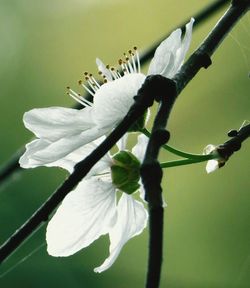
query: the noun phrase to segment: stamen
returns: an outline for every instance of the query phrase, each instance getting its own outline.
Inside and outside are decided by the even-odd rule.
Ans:
[[[99,88],[102,87],[100,85],[93,76],[91,78],[93,82],[95,85],[96,86]]]
[[[80,98],[77,93],[73,91],[70,87],[67,87],[68,92],[66,93],[76,101],[81,104],[85,107],[87,106]]]
[[[138,69],[138,73],[140,73],[140,63],[139,54],[137,50],[137,48],[135,45],[134,49],[136,56]]]
[[[112,67],[109,69],[114,79],[116,79],[120,78],[116,71],[115,72],[115,68],[113,67]]]
[[[80,84],[83,88],[84,87],[85,90],[94,97],[95,93],[90,90],[87,86],[82,83]]]
[[[89,75],[85,77],[85,79],[92,90],[93,94],[94,93],[98,90],[95,86],[91,80],[92,74],[89,74]],[[89,90],[90,92],[90,89]]]
[[[125,57],[125,62],[128,68],[129,72],[129,73],[133,73],[134,72],[131,64],[129,60],[129,57],[125,54],[127,53],[123,53],[123,54]]]
[[[133,67],[135,74],[137,72],[136,65],[134,57],[134,52],[133,54],[132,50],[129,50],[129,53],[132,60]]]

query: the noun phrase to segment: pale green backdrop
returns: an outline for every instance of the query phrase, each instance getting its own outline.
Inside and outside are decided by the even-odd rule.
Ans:
[[[106,63],[115,64],[122,54],[135,45],[142,51],[178,24],[212,1],[184,0],[177,1],[87,0],[43,0],[0,0],[0,140],[0,163],[4,163],[18,148],[29,141],[33,135],[23,127],[22,114],[33,107],[61,106],[70,107],[75,103],[65,93],[67,85],[80,90],[76,83],[84,71],[96,72],[95,58],[100,56]],[[174,288],[227,288],[250,287],[250,221],[249,167],[250,145],[249,140],[223,169],[211,175],[205,173],[205,164],[166,170],[164,180],[164,196],[169,206],[165,209],[164,258],[161,287]],[[226,132],[232,128],[238,128],[245,119],[250,118],[249,111],[250,17],[246,16],[228,36],[213,58],[213,64],[207,71],[202,70],[183,92],[175,105],[169,124],[172,145],[191,152],[200,153],[208,143],[219,144],[227,139]],[[44,246],[0,280],[0,286],[4,288],[48,288],[61,287],[82,288],[107,287],[114,288],[143,287],[146,270],[147,252],[147,230],[126,245],[115,264],[107,271],[101,274],[95,274],[92,269],[101,264],[108,253],[108,238],[104,237],[76,255],[66,258],[55,258],[48,256]],[[66,177],[66,173],[55,168],[36,168],[15,175],[0,191],[0,241],[2,242],[23,223]],[[45,225],[27,241],[0,269],[0,275],[45,242]],[[222,10],[194,32],[191,53],[223,13]],[[161,155],[166,160],[171,158],[166,152]]]

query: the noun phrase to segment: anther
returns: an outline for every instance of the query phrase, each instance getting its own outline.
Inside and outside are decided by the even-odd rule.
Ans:
[[[82,84],[82,80],[79,80],[78,83],[80,86]]]

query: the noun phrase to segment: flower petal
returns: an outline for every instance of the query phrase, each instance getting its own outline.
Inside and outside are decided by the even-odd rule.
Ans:
[[[142,135],[139,135],[137,139],[138,139],[137,144],[133,147],[132,152],[138,159],[142,164],[142,160],[143,161],[147,146],[149,139],[145,135],[141,134]]]
[[[166,39],[160,44],[156,50],[154,57],[151,62],[149,68],[148,75],[155,74],[160,74],[168,78],[172,78],[177,72],[183,64],[185,56],[189,48],[191,41],[192,31],[192,27],[194,22],[194,18],[191,18],[190,22],[186,26],[186,32],[183,40],[181,42],[181,29],[176,30]]]
[[[186,24],[186,30],[184,38],[182,41],[181,46],[178,50],[176,54],[174,67],[171,75],[170,75],[171,77],[175,75],[178,70],[179,70],[183,63],[187,52],[190,46],[192,35],[192,29],[194,21],[195,21],[194,18],[191,18],[190,22]]]
[[[59,160],[62,158],[67,158],[67,155],[78,149],[84,145],[104,135],[108,130],[106,129],[99,129],[98,127],[94,127],[85,131],[84,131],[77,135],[72,135],[58,140],[54,142],[47,142],[47,147],[40,147],[42,148],[31,155],[28,156],[37,162],[37,166],[48,166],[49,164]]]
[[[106,137],[101,137],[96,140],[85,145],[79,148],[62,158],[56,161],[48,163],[42,163],[34,159],[33,156],[35,153],[45,148],[49,145],[48,141],[41,139],[37,139],[33,141],[26,145],[26,151],[21,157],[19,161],[21,168],[33,168],[41,166],[52,167],[60,167],[67,170],[72,173],[75,165],[82,160],[88,156]],[[94,165],[88,174],[88,177],[95,174],[102,172],[106,169],[111,166],[112,161],[110,156],[107,153],[103,158]]]
[[[161,43],[156,50],[153,58],[151,61],[148,71],[148,75],[160,74],[166,77],[168,77],[168,72],[173,66],[173,61],[169,61],[174,57],[176,52],[179,48],[181,44],[181,29],[176,29],[178,30],[173,31],[170,36],[163,41]]]
[[[218,169],[219,169],[219,164],[218,160],[212,159],[213,160],[209,160],[207,163],[206,167],[206,171],[207,173],[211,173]]]
[[[116,202],[115,189],[111,183],[105,182],[100,179],[92,177],[92,178],[81,182],[74,191],[70,192],[65,198],[53,217],[48,224],[46,236],[48,253],[53,256],[68,256],[73,254],[85,247],[89,245],[99,237],[109,232],[116,219]]]
[[[120,78],[113,81],[108,82],[102,85],[97,91],[94,98],[93,114],[93,118],[98,127],[107,127],[111,129],[121,121],[127,113],[130,108],[134,102],[133,98],[137,93],[144,81],[146,77],[145,75],[138,73],[134,73],[132,74],[128,74]]]
[[[118,216],[117,221],[115,225],[112,229],[109,234],[110,238],[110,246],[109,250],[111,255],[106,259],[102,265],[93,270],[100,273],[109,268],[114,262],[118,256],[122,248],[127,241],[133,237],[141,233],[146,226],[148,217],[148,213],[144,207],[141,203],[133,199],[132,196],[123,193],[119,201],[118,206]]]
[[[91,113],[92,113],[92,107],[87,107],[81,110],[59,107],[51,107],[47,108],[33,109],[25,113],[23,119],[25,126],[31,131],[39,138],[43,138],[50,141],[55,141],[61,138],[79,134],[83,131],[90,128],[94,126]]]

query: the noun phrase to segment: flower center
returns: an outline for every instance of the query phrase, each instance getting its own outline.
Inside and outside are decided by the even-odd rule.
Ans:
[[[133,49],[128,51],[128,53],[124,53],[124,59],[119,59],[118,62],[119,66],[117,70],[117,68],[109,65],[105,65],[100,59],[96,58],[96,63],[99,71],[99,75],[102,77],[103,83],[105,83],[119,79],[128,74],[136,73],[140,73],[140,65],[139,54],[136,46]],[[85,72],[84,77],[86,83],[82,80],[78,80],[78,84],[82,86],[88,93],[94,97],[97,91],[101,88],[102,84],[99,83],[91,73]],[[68,92],[66,93],[70,96],[75,100],[85,107],[94,105],[90,101],[86,100],[82,95],[77,93],[69,87],[67,87]]]

